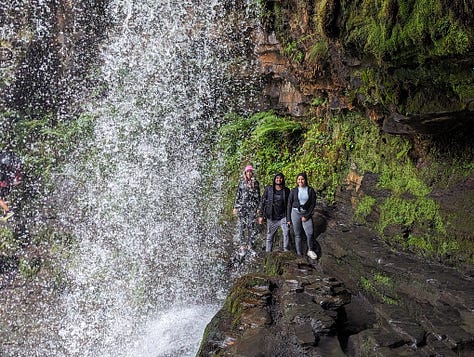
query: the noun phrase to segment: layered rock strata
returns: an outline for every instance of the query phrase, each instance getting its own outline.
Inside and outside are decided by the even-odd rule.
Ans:
[[[299,257],[292,253],[274,252],[265,257],[265,274],[249,274],[237,280],[224,306],[207,326],[202,344],[198,356],[205,356],[304,356],[329,355],[334,356],[343,355],[338,338],[339,325],[343,323],[345,314],[343,306],[350,302],[351,296],[340,281],[321,273],[303,257]]]

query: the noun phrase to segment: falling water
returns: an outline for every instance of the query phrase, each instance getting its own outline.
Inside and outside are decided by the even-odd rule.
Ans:
[[[103,51],[100,72],[103,86],[97,90],[99,95],[86,106],[85,113],[94,118],[95,125],[92,138],[85,140],[57,179],[61,184],[56,194],[63,199],[61,225],[70,228],[77,239],[77,253],[64,261],[67,288],[54,316],[47,323],[57,326],[57,336],[37,346],[37,355],[100,356],[190,356],[196,353],[205,326],[217,309],[226,293],[227,280],[223,238],[217,222],[221,213],[221,176],[210,177],[207,169],[209,162],[210,129],[219,125],[224,114],[238,98],[228,98],[235,84],[228,70],[230,53],[228,36],[234,32],[226,22],[224,1],[140,0],[116,0],[111,3],[110,10],[116,24]]]

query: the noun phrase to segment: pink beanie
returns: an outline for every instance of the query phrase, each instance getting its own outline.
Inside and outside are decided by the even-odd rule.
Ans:
[[[249,171],[254,171],[254,169],[251,165],[247,165],[244,170],[244,172]]]

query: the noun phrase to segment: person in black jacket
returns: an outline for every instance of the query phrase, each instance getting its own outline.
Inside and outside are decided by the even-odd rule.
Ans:
[[[287,204],[290,191],[285,185],[285,179],[283,173],[277,173],[274,178],[272,185],[267,186],[260,201],[258,213],[259,213],[258,223],[262,225],[264,217],[267,221],[266,252],[272,252],[273,239],[278,228],[281,227],[283,236],[283,251],[290,251],[289,229],[286,216],[287,212]]]
[[[298,255],[302,255],[302,237],[304,233],[306,235],[308,250],[307,255],[312,259],[317,259],[318,257],[314,251],[313,226],[312,217],[316,202],[316,194],[314,189],[308,185],[307,177],[306,173],[301,173],[297,175],[297,187],[292,189],[288,200],[287,215],[290,219],[287,224],[292,224],[295,235],[295,241],[296,251]]]

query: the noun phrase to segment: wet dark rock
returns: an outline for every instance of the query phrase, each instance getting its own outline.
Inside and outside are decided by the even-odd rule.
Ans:
[[[465,110],[453,112],[443,112],[419,114],[402,115],[397,113],[393,113],[385,118],[383,122],[383,130],[388,133],[397,134],[428,134],[426,135],[442,134],[456,130],[472,129],[474,125],[474,112],[466,108]]]
[[[453,268],[406,253],[397,252],[381,240],[377,233],[367,227],[353,222],[351,205],[340,204],[336,207],[321,208],[314,216],[315,230],[319,234],[318,241],[319,264],[290,253],[275,252],[267,255],[263,264],[266,274],[251,274],[238,279],[225,305],[207,327],[199,356],[384,356],[474,356],[474,286],[472,277]]]
[[[228,356],[315,356],[325,351],[332,356],[343,355],[338,338],[338,325],[345,315],[343,307],[350,302],[350,294],[339,281],[329,276],[322,274],[304,258],[291,253],[273,252],[266,257],[265,264],[266,275],[253,274],[247,275],[237,280],[224,306],[213,319],[206,329],[199,356],[217,355]],[[249,300],[254,302],[249,306]],[[262,280],[265,284],[261,285]]]
[[[375,233],[366,227],[349,223],[350,212],[342,210],[334,211],[326,232],[318,238],[323,254],[320,263],[323,272],[334,276],[343,283],[353,296],[351,304],[345,306],[346,320],[344,328],[347,340],[342,339],[343,347],[348,356],[371,356],[375,353],[380,356],[468,356],[474,354],[474,286],[472,278],[452,268],[408,254],[396,252],[384,243]],[[344,331],[337,332],[343,335]]]

